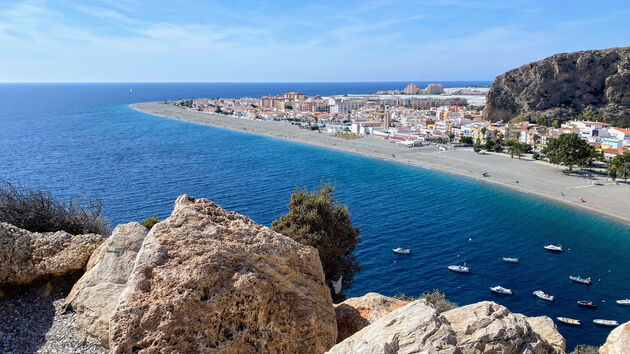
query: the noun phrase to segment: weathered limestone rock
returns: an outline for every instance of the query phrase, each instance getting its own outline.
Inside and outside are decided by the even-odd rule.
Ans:
[[[384,315],[409,303],[409,301],[405,301],[394,298],[381,295],[377,293],[368,293],[363,296],[348,299],[341,303],[335,305],[335,311],[337,323],[337,344],[366,326],[382,317]]]
[[[566,349],[566,339],[558,332],[557,327],[552,319],[546,316],[531,317],[527,317],[523,316],[530,326],[534,332],[538,333],[542,339],[546,340],[549,344],[555,348],[558,353],[563,353]]]
[[[554,353],[556,349],[531,328],[524,316],[513,314],[506,308],[493,302],[485,301],[461,307],[442,313],[457,336],[457,348],[466,353],[522,353],[526,352],[539,353]]]
[[[145,238],[136,258],[136,262],[110,322],[109,343],[113,353],[139,352],[262,352],[321,353],[333,346],[336,338],[336,321],[329,290],[325,283],[323,271],[316,249],[302,245],[243,216],[223,209],[213,202],[184,195],[178,198],[171,216],[153,227]]]
[[[107,347],[109,338],[109,325],[111,316],[115,309],[120,295],[124,289],[135,262],[136,256],[148,231],[145,227],[135,222],[117,226],[111,235],[92,255],[88,263],[86,272],[73,287],[64,304],[69,309],[73,309],[76,313],[75,325],[77,338],[82,345],[86,340]]]
[[[456,353],[456,336],[445,318],[436,312],[434,308],[424,300],[417,300],[382,316],[377,320],[331,348],[329,353],[435,353]]]
[[[83,270],[91,254],[99,245],[103,239],[102,235],[88,234],[75,236],[63,231],[44,233],[31,232],[0,221],[0,274],[0,288],[22,286],[41,279],[62,276]]]
[[[610,120],[626,117],[630,112],[630,47],[604,49],[559,54],[516,68],[496,77],[488,93],[484,116],[491,121],[510,120],[517,116],[522,115],[532,120],[542,116],[549,122],[554,119],[568,119],[582,112],[589,110],[594,113],[601,113]]]
[[[626,353],[630,353],[630,322],[626,322],[612,330],[603,346],[600,347],[599,352],[601,354],[611,354]]]

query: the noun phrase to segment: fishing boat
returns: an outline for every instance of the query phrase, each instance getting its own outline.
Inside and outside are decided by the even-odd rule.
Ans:
[[[536,290],[538,291],[534,291],[533,294],[534,295],[543,300],[553,302],[555,298],[551,295],[545,293],[541,290]]]
[[[455,265],[451,265],[447,267],[449,270],[460,273],[470,273],[470,268],[466,266]]]
[[[401,254],[410,254],[411,252],[411,250],[409,249],[401,248],[399,247],[392,250],[394,253]]]
[[[630,299],[625,299],[621,300],[617,300],[616,303],[620,305],[630,305]]]
[[[570,280],[574,281],[575,282],[587,285],[591,285],[591,277],[583,278],[579,276],[569,276]]]
[[[507,295],[514,295],[514,291],[511,289],[505,288],[501,286],[497,285],[499,286],[492,287],[489,289],[493,292],[498,294]]]
[[[591,301],[577,301],[578,305],[582,307],[586,307],[596,309],[597,307],[597,305]]]
[[[565,324],[570,325],[577,326],[581,325],[581,322],[579,320],[563,317],[557,317],[557,320]]]
[[[598,325],[602,326],[611,327],[615,327],[619,325],[619,324],[617,321],[613,320],[595,319],[594,318],[593,322]]]
[[[563,251],[562,245],[548,245],[543,247],[545,248],[545,249],[551,252],[562,253]]]
[[[519,263],[519,258],[507,257],[503,257],[502,259],[504,262],[511,263]]]

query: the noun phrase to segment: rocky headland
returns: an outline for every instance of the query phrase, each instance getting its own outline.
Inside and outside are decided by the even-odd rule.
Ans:
[[[482,302],[440,312],[425,300],[406,301],[372,293],[333,305],[317,250],[299,243],[243,216],[223,209],[211,201],[183,195],[178,198],[171,216],[157,224],[150,231],[137,223],[120,224],[107,239],[94,235],[36,234],[3,223],[0,231],[0,244],[26,248],[27,253],[14,249],[0,254],[0,264],[11,265],[3,276],[2,290],[12,289],[0,302],[0,350],[4,352],[117,353],[189,352],[353,353],[564,353],[566,343],[549,317],[525,317],[493,302]],[[630,323],[614,329],[601,353],[622,353],[628,351]],[[74,277],[62,283],[63,274],[76,272],[77,263],[84,273],[78,281]],[[17,274],[22,267],[24,275]]]
[[[612,122],[622,120],[629,121],[630,111],[630,47],[603,49],[558,54],[514,69],[496,77],[488,93],[484,116],[491,121],[508,121],[520,115],[533,121],[542,116],[549,122],[556,119],[560,121],[570,119],[584,112],[601,115],[603,119]]]

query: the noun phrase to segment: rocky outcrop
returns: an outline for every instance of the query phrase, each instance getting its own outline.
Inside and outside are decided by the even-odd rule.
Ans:
[[[316,249],[306,246],[255,223],[247,217],[223,209],[213,202],[184,195],[178,198],[171,216],[153,227],[145,238],[136,258],[136,262],[110,321],[109,343],[113,353],[137,352],[275,352],[314,353],[323,352],[334,345],[336,337],[336,322],[329,289],[325,284],[323,271]]]
[[[109,325],[111,316],[115,309],[120,295],[125,287],[135,261],[136,256],[148,231],[145,227],[137,223],[134,222],[117,226],[111,235],[91,256],[88,263],[86,272],[73,287],[64,304],[67,310],[72,310],[76,312],[75,326],[78,342],[82,344],[87,341],[107,347],[109,338]]]
[[[601,113],[605,119],[611,120],[626,117],[630,114],[630,47],[605,49],[559,54],[514,69],[496,77],[488,93],[484,116],[491,121],[510,120],[520,115],[534,120],[538,117],[545,117],[549,121],[553,119],[568,119],[582,112],[589,110],[593,113]]]
[[[372,323],[388,313],[408,304],[409,302],[390,297],[384,296],[377,293],[368,293],[363,296],[348,299],[341,303],[334,305],[337,323],[337,344],[366,326]]]
[[[494,353],[498,352],[513,353],[531,352],[536,353],[553,353],[557,350],[539,334],[533,330],[524,316],[513,314],[506,308],[493,302],[485,301],[461,307],[442,313],[456,334],[457,340],[457,347],[465,353]],[[545,329],[546,333],[553,329]],[[542,324],[542,320],[536,322]]]
[[[445,318],[436,312],[434,308],[424,300],[417,300],[389,313],[334,346],[328,353],[418,353],[422,352],[433,353],[440,352],[449,353],[455,353],[456,339],[455,333]]]
[[[613,329],[607,338],[605,343],[600,347],[599,352],[601,354],[609,354],[626,353],[630,353],[630,322],[627,322]]]
[[[417,300],[385,315],[335,346],[329,353],[359,352],[364,353],[399,353],[422,352],[433,353],[437,352],[456,353],[564,353],[565,341],[558,332],[552,320],[546,317],[529,318],[519,314],[512,314],[504,307],[493,302],[482,302],[457,308],[440,314],[425,300]]]
[[[0,225],[0,274],[0,289],[6,287],[17,287],[29,284],[35,281],[47,279],[53,277],[59,277],[82,271],[86,265],[91,254],[99,245],[103,241],[103,236],[94,234],[72,235],[64,231],[43,233],[31,232],[3,222]]]

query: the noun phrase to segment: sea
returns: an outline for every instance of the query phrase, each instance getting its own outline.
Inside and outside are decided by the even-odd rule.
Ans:
[[[363,238],[355,252],[361,267],[347,296],[360,296],[368,292],[414,296],[438,288],[451,300],[460,306],[489,299],[528,316],[564,316],[582,320],[580,328],[557,324],[571,351],[577,344],[601,345],[611,329],[598,327],[591,321],[597,318],[630,321],[630,306],[618,306],[614,300],[630,298],[630,226],[594,214],[498,186],[440,172],[312,146],[152,116],[129,108],[129,103],[205,97],[257,97],[291,91],[315,95],[362,93],[404,88],[406,82],[363,82],[359,83],[104,83],[82,84],[0,84],[0,178],[24,187],[45,189],[65,200],[73,197],[102,199],[104,214],[112,225],[141,220],[156,213],[161,219],[169,216],[175,199],[182,194],[211,199],[225,208],[250,216],[256,222],[267,225],[287,211],[289,196],[298,188],[313,188],[323,181],[335,182],[337,201],[347,206]],[[516,291],[514,296],[495,295],[488,289],[498,284]],[[446,269],[448,265],[465,264],[471,268],[472,274],[457,274]],[[537,289],[556,296],[554,303],[542,301],[531,295]],[[592,287],[571,282],[569,275],[591,276]],[[442,82],[446,88],[490,84],[490,82]],[[548,244],[562,244],[566,252],[552,255],[542,248]],[[593,300],[598,306],[596,310],[577,307],[577,300]],[[398,247],[412,249],[411,255],[397,255],[391,251]],[[519,264],[502,263],[501,257],[520,257]],[[421,88],[429,82],[416,82]]]

